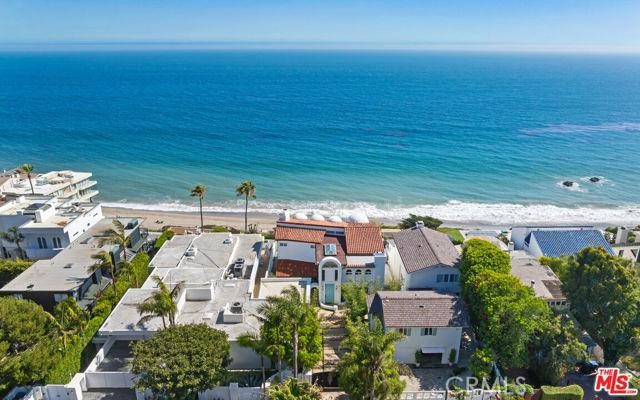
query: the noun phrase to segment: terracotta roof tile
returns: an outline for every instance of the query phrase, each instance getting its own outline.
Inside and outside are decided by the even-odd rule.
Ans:
[[[323,242],[325,231],[317,229],[294,228],[290,227],[278,226],[275,230],[275,239],[278,240],[293,241],[300,242],[315,243],[319,244]]]
[[[347,260],[344,248],[344,238],[340,238],[333,236],[325,236],[322,244],[316,244],[316,263],[318,263],[325,257],[324,246],[326,244],[336,244],[336,252],[337,254],[333,256],[340,262],[343,266],[347,264]]]
[[[374,253],[384,251],[384,244],[380,228],[379,226],[372,224],[350,224],[345,228],[346,248],[347,255],[370,255]]]
[[[285,260],[278,259],[276,262],[276,277],[299,277],[318,278],[318,270],[316,264],[311,262],[307,262],[292,260]]]

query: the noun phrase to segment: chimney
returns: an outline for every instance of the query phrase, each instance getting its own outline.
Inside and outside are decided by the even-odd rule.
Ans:
[[[418,229],[426,227],[425,226],[424,222],[422,221],[416,221],[416,225],[414,226]]]
[[[285,222],[290,220],[290,210],[286,209],[283,209],[283,211],[280,215],[280,221],[284,221]]]

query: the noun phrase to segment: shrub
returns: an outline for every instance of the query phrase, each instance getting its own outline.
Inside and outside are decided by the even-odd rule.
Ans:
[[[165,230],[164,231],[156,240],[154,244],[154,248],[156,251],[160,249],[164,243],[168,240],[171,240],[175,234],[176,233],[169,229]]]
[[[8,283],[32,265],[32,262],[18,259],[19,260],[0,260],[0,288]]]
[[[578,385],[572,385],[564,387],[542,386],[541,389],[542,395],[540,400],[580,400],[584,397],[584,392],[582,388]]]
[[[481,380],[484,378],[489,378],[491,374],[491,363],[492,359],[491,355],[489,351],[485,349],[476,349],[471,358],[469,364],[469,368],[473,375],[475,377]]]
[[[452,348],[449,354],[448,359],[448,360],[450,363],[454,363],[456,359],[457,353],[456,349],[454,349]]]
[[[268,388],[268,395],[269,399],[278,400],[318,400],[322,399],[322,392],[320,387],[306,382],[302,382],[292,378],[291,378],[278,385],[273,385]]]

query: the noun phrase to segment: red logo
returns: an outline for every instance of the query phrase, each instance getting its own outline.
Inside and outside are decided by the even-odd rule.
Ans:
[[[604,390],[611,396],[634,396],[638,394],[638,390],[636,389],[630,388],[630,382],[631,376],[620,372],[619,368],[598,368],[594,386],[596,392]]]

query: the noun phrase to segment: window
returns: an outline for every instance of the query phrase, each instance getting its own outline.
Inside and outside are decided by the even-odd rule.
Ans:
[[[438,274],[436,278],[438,284],[439,283],[454,283],[459,281],[459,277],[458,274]]]
[[[355,272],[356,277],[357,276],[361,276],[362,274],[362,270],[357,269]]]
[[[334,271],[334,280],[337,281],[338,281],[338,276],[339,274],[337,269],[335,270]]]
[[[323,282],[326,278],[325,277],[325,270],[322,270],[321,274]]]
[[[41,249],[47,249],[47,243],[45,238],[43,237],[39,237],[37,238],[38,246]]]
[[[411,336],[411,328],[398,328],[398,332],[406,336]]]
[[[62,248],[61,239],[59,237],[55,237],[52,239],[53,247],[54,248]]]
[[[324,254],[327,256],[333,256],[337,255],[337,251],[336,246],[335,244],[324,244]]]
[[[287,243],[285,242],[281,242],[280,241],[279,246],[283,247],[287,247]]]
[[[435,336],[437,333],[437,328],[422,328],[421,331],[421,335],[424,336]]]
[[[346,277],[347,276],[349,276],[353,275],[353,271],[351,269],[347,269],[345,272]]]
[[[371,275],[372,273],[371,269],[366,269],[365,271],[365,275]]]

